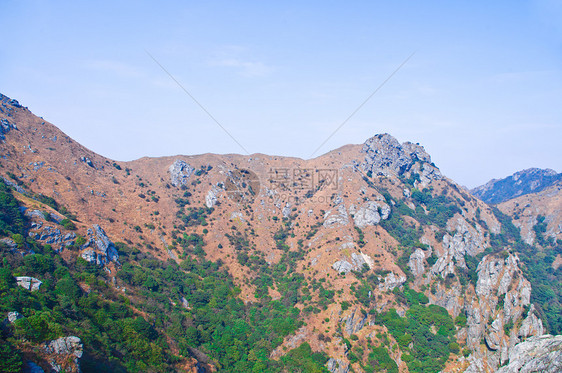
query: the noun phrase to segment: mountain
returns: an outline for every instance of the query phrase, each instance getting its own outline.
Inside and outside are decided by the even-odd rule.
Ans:
[[[532,193],[538,193],[553,185],[562,183],[562,173],[558,174],[556,171],[549,169],[530,168],[516,173],[503,179],[494,179],[483,185],[470,190],[473,195],[486,202],[492,204],[498,204],[520,196]]]
[[[465,192],[458,184],[442,175],[422,146],[410,142],[400,143],[389,134],[378,134],[359,145],[348,145],[310,160],[266,155],[210,154],[141,159],[129,162],[115,161],[91,152],[11,98],[0,96],[0,173],[5,184],[0,184],[0,249],[4,258],[0,272],[1,312],[6,315],[1,334],[0,371],[19,371],[21,367],[81,371],[302,372],[490,372],[512,363],[512,351],[558,346],[535,337],[562,332],[559,268],[539,279],[544,268],[530,253],[540,249],[524,242],[509,216]],[[550,294],[544,281],[551,281]]]

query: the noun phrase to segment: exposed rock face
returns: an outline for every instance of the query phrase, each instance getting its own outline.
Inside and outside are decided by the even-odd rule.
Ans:
[[[361,253],[351,253],[351,263],[348,261],[343,259],[336,262],[332,265],[333,269],[340,273],[347,273],[353,270],[360,271],[366,264],[370,269],[372,266],[372,259],[365,254]]]
[[[392,271],[384,278],[384,282],[378,285],[379,289],[387,290],[391,290],[398,286],[400,286],[406,281],[406,277],[404,276],[399,276],[395,275]]]
[[[209,190],[205,198],[205,201],[207,208],[211,208],[215,206],[218,202],[217,191],[213,188]]]
[[[369,201],[364,204],[355,212],[354,217],[354,221],[356,226],[362,229],[369,225],[376,225],[382,220],[388,219],[391,209],[386,203],[378,201]]]
[[[0,122],[0,141],[6,140],[5,139],[5,134],[7,134],[10,130],[15,129],[17,129],[16,125],[11,123],[6,119],[1,119]]]
[[[424,259],[425,261],[425,256],[424,251],[418,248],[410,255],[410,258],[408,264],[410,270],[415,277],[417,277],[423,274],[425,270]]]
[[[95,263],[100,266],[105,265],[111,261],[118,263],[118,254],[115,246],[109,239],[102,228],[98,225],[93,225],[93,228],[88,229],[87,233],[89,238],[85,244],[81,246],[81,250],[84,250],[81,255],[86,261]]]
[[[177,160],[169,167],[170,177],[172,185],[176,186],[186,185],[188,180],[191,174],[196,170],[184,161],[180,160]]]
[[[331,228],[340,226],[344,226],[349,224],[349,217],[345,206],[342,199],[338,196],[335,201],[336,206],[330,210],[325,213],[323,226],[327,228]]]
[[[416,162],[422,163],[423,167],[418,169],[427,179],[439,179],[442,177],[438,169],[431,165],[431,159],[428,153],[426,153],[423,147],[409,142],[401,144],[393,137],[388,134],[379,134],[371,138],[364,143],[362,150],[365,155],[364,163],[361,163],[361,168],[366,172],[370,171],[374,175],[395,176],[399,176],[410,170]]]
[[[356,308],[346,317],[341,319],[339,323],[345,323],[344,331],[349,335],[359,332],[365,325],[367,321],[368,316],[363,314]]]
[[[536,317],[533,305],[529,309],[528,316],[521,322],[522,317],[525,307],[530,305],[531,285],[523,276],[518,267],[519,259],[514,255],[510,255],[505,258],[493,256],[485,256],[480,263],[477,270],[478,274],[475,296],[465,300],[464,310],[467,317],[467,346],[473,351],[471,371],[479,371],[478,367],[485,362],[494,369],[506,362],[515,346],[521,339],[531,335],[541,335],[544,331],[541,320]],[[487,350],[477,348],[483,339]]]
[[[80,372],[80,359],[83,354],[83,346],[79,337],[73,336],[69,336],[46,342],[44,347],[44,351],[52,356],[49,362],[55,372],[60,372],[64,370],[66,372]]]
[[[432,273],[444,276],[454,272],[455,265],[465,268],[465,261],[464,256],[467,254],[473,256],[485,250],[486,244],[486,240],[480,226],[476,224],[477,229],[468,224],[462,216],[457,216],[449,221],[447,225],[447,230],[454,233],[453,237],[449,232],[444,235],[442,244],[444,251],[443,255],[440,255],[437,261],[432,268]]]
[[[542,335],[529,338],[525,341],[514,346],[509,353],[509,361],[508,365],[504,366],[497,371],[499,373],[529,373],[533,372],[550,373],[562,372],[562,335],[553,336],[549,335]]]
[[[530,336],[539,336],[544,334],[544,328],[542,322],[535,314],[535,310],[534,305],[531,305],[528,314],[527,318],[524,319],[517,335],[522,338],[526,338]]]
[[[349,371],[349,365],[343,361],[339,359],[330,358],[327,363],[327,367],[330,372],[333,373],[348,373]]]
[[[68,233],[63,235],[59,229],[46,225],[44,227],[42,223],[32,223],[32,227],[34,230],[29,232],[28,235],[36,240],[41,241],[45,244],[49,244],[52,245],[56,252],[60,252],[65,248],[73,245],[75,241],[76,237],[76,233]]]
[[[559,181],[562,180],[562,174],[557,174],[556,171],[549,169],[530,168],[516,173],[506,178],[498,180],[494,179],[483,185],[471,190],[473,195],[488,203],[495,204],[503,202],[526,194],[539,192]]]
[[[33,277],[23,276],[18,276],[20,277],[16,277],[17,284],[28,290],[32,291],[36,291],[39,290],[42,283],[41,281]]]

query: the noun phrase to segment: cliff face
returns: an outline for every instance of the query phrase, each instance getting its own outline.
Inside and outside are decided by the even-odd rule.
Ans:
[[[29,219],[28,235],[42,244],[49,244],[65,260],[73,264],[78,257],[106,272],[108,286],[119,290],[125,297],[136,288],[121,275],[121,257],[132,257],[133,249],[121,253],[121,241],[162,261],[181,262],[192,260],[222,264],[236,285],[236,290],[223,296],[239,298],[247,305],[292,309],[287,318],[302,322],[294,331],[273,342],[261,342],[260,360],[283,362],[283,356],[307,343],[313,351],[325,354],[325,368],[332,372],[385,370],[407,372],[427,366],[430,371],[493,371],[508,362],[520,342],[545,333],[543,323],[531,301],[532,286],[522,273],[520,259],[507,238],[502,246],[496,237],[504,237],[504,227],[488,205],[464,192],[458,185],[444,177],[421,146],[407,142],[402,144],[388,134],[376,135],[361,145],[350,145],[311,160],[261,155],[218,155],[182,156],[121,162],[109,160],[86,149],[20,105],[2,95],[0,117],[2,121],[1,174],[24,206]],[[198,338],[189,339],[189,351],[205,350],[188,358],[219,366],[222,356],[212,354],[201,333],[204,317],[194,317],[199,299],[191,300],[197,290],[186,287],[174,290],[174,305],[182,304],[186,328],[198,325]],[[437,321],[426,315],[427,330],[407,330],[431,304],[445,308]],[[439,358],[424,360],[422,352],[426,344],[416,333],[442,349]],[[14,243],[13,251],[25,256],[30,254],[24,245]],[[187,342],[174,339],[161,330],[173,347]],[[158,285],[143,279],[143,286],[153,289]],[[74,231],[63,219],[72,220]],[[251,361],[258,364],[255,350]],[[240,360],[250,355],[240,352]],[[406,325],[404,331],[395,325]]]

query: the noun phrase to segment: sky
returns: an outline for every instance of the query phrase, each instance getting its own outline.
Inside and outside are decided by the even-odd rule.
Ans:
[[[1,41],[0,46],[0,92],[15,99],[93,151],[119,161],[167,155],[213,153],[260,153],[311,158],[350,143],[358,145],[377,133],[389,133],[402,142],[409,141],[422,144],[444,175],[470,188],[530,167],[562,169],[562,2],[549,0],[531,1],[305,1],[264,2],[260,1],[56,1],[0,0]]]

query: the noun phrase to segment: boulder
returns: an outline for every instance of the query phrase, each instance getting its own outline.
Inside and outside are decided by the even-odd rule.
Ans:
[[[18,285],[25,288],[26,289],[31,291],[35,291],[39,290],[42,283],[41,281],[33,277],[23,276],[17,276],[16,279]]]
[[[191,174],[196,170],[188,164],[182,160],[176,160],[169,168],[171,184],[177,187],[179,186],[186,185],[188,180]]]
[[[386,203],[379,201],[369,201],[364,204],[355,212],[354,217],[354,221],[356,226],[362,229],[369,225],[376,225],[382,220],[388,219],[389,215],[391,211],[390,207]]]

